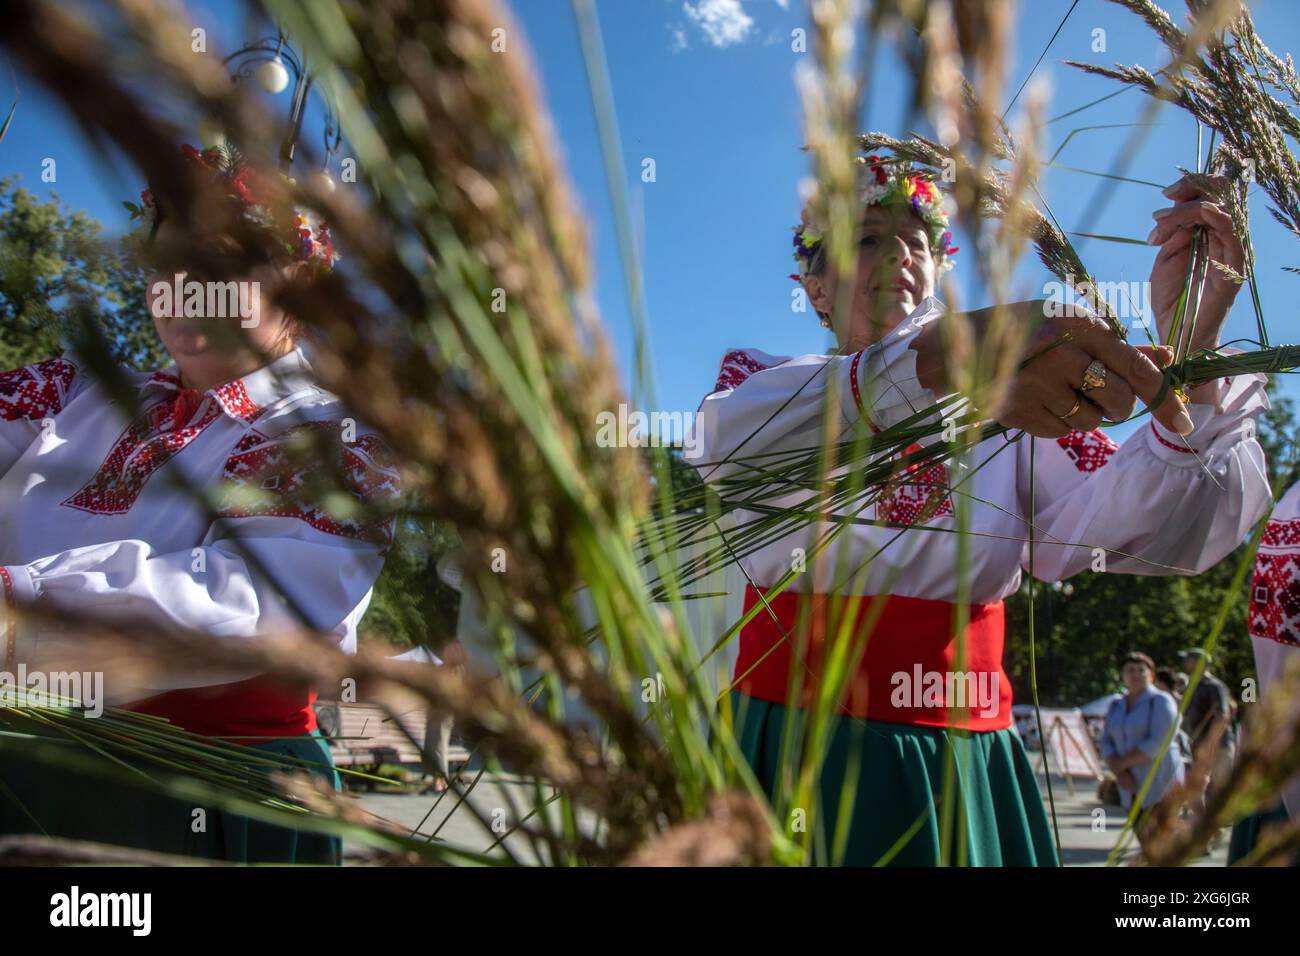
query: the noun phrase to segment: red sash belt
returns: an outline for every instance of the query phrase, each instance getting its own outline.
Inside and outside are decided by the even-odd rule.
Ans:
[[[165,718],[184,729],[204,736],[243,738],[303,736],[317,727],[313,706],[317,693],[309,688],[287,685],[262,676],[244,681],[213,686],[176,690],[130,704],[126,709]],[[237,741],[252,744],[266,741],[248,739]]]
[[[838,712],[885,722],[986,731],[1011,727],[1012,690],[1002,666],[1004,635],[1004,603],[970,604],[969,622],[960,648],[963,658],[958,668],[959,643],[954,632],[954,605],[948,602],[896,596],[860,597],[849,638],[865,645]],[[838,634],[839,618],[851,608],[851,599],[840,596],[798,594],[787,591],[767,600],[778,621],[764,608],[741,630],[736,688],[749,696],[784,704],[791,694],[790,669],[799,644],[807,644],[802,679],[795,689],[800,707],[808,707],[815,697],[822,670],[828,630]],[[758,591],[747,586],[745,611],[760,603]],[[869,632],[871,609],[880,602],[884,605]],[[829,627],[828,614],[835,609],[834,630]]]

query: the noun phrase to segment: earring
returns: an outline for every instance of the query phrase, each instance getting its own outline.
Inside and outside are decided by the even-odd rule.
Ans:
[[[827,317],[822,317],[820,321],[821,326],[826,329],[830,329],[832,326],[830,321]]]

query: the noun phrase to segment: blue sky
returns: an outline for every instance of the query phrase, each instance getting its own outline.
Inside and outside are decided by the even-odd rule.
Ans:
[[[791,312],[790,226],[798,219],[798,183],[808,175],[794,72],[807,55],[791,51],[790,32],[807,22],[803,0],[600,0],[598,6],[644,274],[657,405],[667,411],[692,411],[711,386],[725,350],[748,345],[776,354],[795,355],[824,350],[828,342],[812,314]],[[598,304],[629,384],[632,366],[631,325],[585,67],[569,0],[509,0],[534,57],[574,192],[590,224]],[[139,178],[123,163],[108,161],[82,137],[60,106],[20,73],[21,100],[11,133],[0,147],[0,175],[21,174],[26,187],[42,194],[55,190],[74,208],[84,208],[115,232],[127,227],[120,199],[136,197]],[[1159,66],[1168,60],[1161,44],[1132,15],[1101,0],[1081,0],[1034,76],[1049,83],[1049,118],[1116,90],[1116,85],[1061,65],[1064,59]],[[1066,229],[1079,229],[1098,208],[1091,231],[1144,239],[1153,223],[1149,213],[1166,202],[1154,187],[1119,184],[1102,208],[1095,201],[1106,180],[1053,168],[1044,175],[1044,195]],[[1272,341],[1297,342],[1294,308],[1300,277],[1279,271],[1282,265],[1300,266],[1300,247],[1268,216],[1262,192],[1251,201],[1261,294]],[[1162,106],[1128,176],[1165,184],[1196,161],[1196,126],[1180,111]],[[1019,85],[1070,6],[1070,0],[1037,0],[1020,4],[1007,96]],[[889,57],[877,68],[861,126],[901,134],[910,81]],[[1078,239],[1081,255],[1100,281],[1144,280],[1155,249]],[[1075,127],[1137,122],[1150,102],[1135,91],[1045,127],[1042,148],[1050,156]],[[1109,170],[1130,130],[1096,129],[1077,132],[1057,162],[1097,171]],[[1267,0],[1253,5],[1259,32],[1279,53],[1292,49],[1300,35],[1300,4]],[[226,50],[246,38],[235,4],[210,0],[187,5]],[[975,250],[958,235],[958,278],[966,306],[988,304],[969,270]],[[1226,337],[1253,336],[1255,325],[1248,294],[1241,294],[1229,320]],[[1030,254],[1021,268],[1019,295],[1038,296],[1050,278]],[[58,183],[41,182],[41,162],[48,156],[58,159]],[[654,160],[656,181],[640,180],[644,159]],[[1103,30],[1105,52],[1093,47]],[[309,127],[320,122],[315,104]]]

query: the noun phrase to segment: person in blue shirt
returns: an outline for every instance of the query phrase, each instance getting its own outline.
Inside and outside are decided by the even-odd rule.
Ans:
[[[1151,771],[1158,755],[1164,751],[1151,783],[1142,800],[1142,819],[1137,828],[1137,835],[1144,846],[1150,834],[1150,821],[1158,818],[1150,811],[1164,800],[1175,799],[1184,778],[1184,765],[1175,737],[1179,709],[1173,697],[1153,686],[1155,662],[1145,653],[1131,652],[1123,661],[1121,676],[1127,692],[1113,701],[1106,715],[1100,746],[1101,753],[1116,777],[1124,808],[1128,811]]]

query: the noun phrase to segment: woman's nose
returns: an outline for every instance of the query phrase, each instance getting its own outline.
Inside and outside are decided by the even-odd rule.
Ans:
[[[886,258],[890,263],[911,263],[911,250],[909,245],[903,237],[896,236],[888,243]]]

